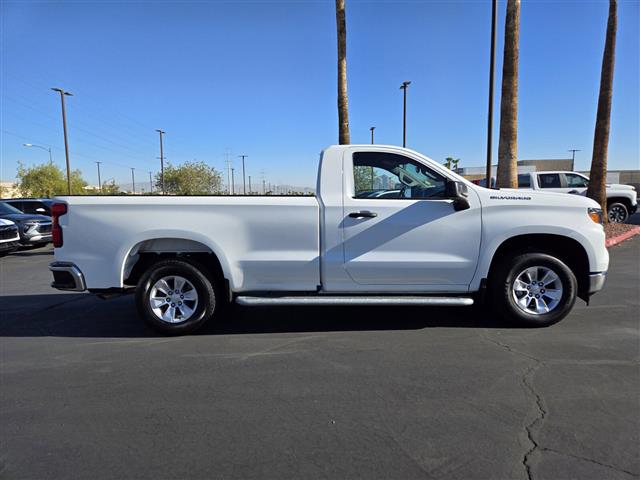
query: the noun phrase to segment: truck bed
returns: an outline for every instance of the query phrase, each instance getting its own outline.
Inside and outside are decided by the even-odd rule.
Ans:
[[[266,290],[310,291],[315,290],[320,281],[319,244],[319,206],[315,197],[289,196],[66,196],[57,198],[68,204],[68,213],[60,218],[65,244],[55,252],[56,259],[82,263],[87,289],[105,289],[123,285],[129,264],[135,263],[135,256],[147,252],[163,252],[168,244],[178,245],[182,252],[214,252],[230,275],[229,281],[232,291]],[[104,259],[125,259],[121,262],[109,263]]]

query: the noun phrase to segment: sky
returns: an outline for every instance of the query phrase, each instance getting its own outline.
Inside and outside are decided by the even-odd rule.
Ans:
[[[97,184],[96,161],[101,161],[102,181],[112,178],[118,183],[129,183],[133,166],[138,184],[159,170],[158,127],[166,131],[164,148],[167,161],[175,164],[198,159],[224,172],[226,155],[233,161],[237,176],[241,169],[238,155],[246,154],[247,173],[256,181],[314,186],[319,152],[338,140],[335,5],[333,1],[2,1],[0,5],[1,38],[0,85],[0,179],[13,181],[19,161],[28,167],[48,160],[46,150],[23,147],[24,142],[51,148],[54,162],[64,166],[64,146],[59,95],[49,89],[58,86],[74,94],[66,100],[71,165],[81,170],[89,184]],[[461,159],[459,166],[481,166],[485,163],[491,7],[491,1],[347,1],[347,55],[351,143],[370,143],[370,127],[375,125],[375,143],[399,145],[402,141],[402,82],[408,80],[407,146],[441,162],[449,156]],[[518,158],[569,158],[568,148],[581,149],[576,155],[576,168],[589,170],[608,8],[607,1],[524,1],[521,7]],[[609,169],[640,169],[639,120],[640,1],[620,1],[609,157]],[[497,149],[505,2],[499,1],[494,122],[494,153]]]

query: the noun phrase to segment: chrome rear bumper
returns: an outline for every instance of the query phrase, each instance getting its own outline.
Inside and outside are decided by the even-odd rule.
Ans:
[[[77,266],[70,262],[54,262],[49,265],[49,270],[53,273],[54,279],[51,285],[52,287],[60,290],[73,291],[82,291],[86,290],[86,286],[83,274]]]

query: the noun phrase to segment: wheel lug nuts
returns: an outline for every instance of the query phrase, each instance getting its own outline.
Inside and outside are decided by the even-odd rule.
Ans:
[[[537,294],[536,293],[535,298],[539,298],[540,296],[541,295]]]
[[[539,286],[543,286],[543,283],[541,282],[538,283]]]
[[[178,302],[178,305],[181,306],[182,304],[182,302]]]
[[[171,291],[169,291],[168,294],[171,295],[174,293]]]
[[[183,299],[184,299],[184,295],[180,295],[180,298]]]
[[[175,303],[171,303],[171,306],[174,307],[175,307]]]
[[[545,293],[545,290],[543,289],[540,290],[541,293]]]

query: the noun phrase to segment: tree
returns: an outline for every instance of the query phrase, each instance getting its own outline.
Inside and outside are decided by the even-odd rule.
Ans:
[[[369,166],[354,166],[354,173],[355,191],[358,192],[369,190],[374,190],[374,172],[373,167]]]
[[[336,0],[336,17],[337,29],[338,51],[338,106],[339,128],[339,144],[350,144],[350,138],[348,108],[347,81],[346,46],[346,25],[345,0]]]
[[[517,188],[517,122],[518,100],[518,71],[519,47],[520,0],[508,0],[505,24],[504,58],[503,65],[500,116],[500,123],[497,176],[497,188]]]
[[[29,197],[39,197],[50,198],[57,195],[68,195],[68,189],[66,176],[62,170],[52,162],[49,162],[27,168],[21,163],[18,164],[17,185],[21,195]],[[73,170],[71,173],[71,180],[72,194],[84,194],[87,183],[82,177],[80,170]]]
[[[617,0],[610,0],[605,45],[602,64],[599,95],[596,120],[592,158],[587,196],[594,199],[606,210],[606,175],[612,99],[612,93],[615,59],[615,53],[617,26]],[[603,222],[608,223],[608,214],[603,216]]]
[[[164,166],[164,176],[165,192],[169,194],[180,195],[198,195],[217,194],[221,192],[222,188],[222,178],[220,173],[214,168],[207,165],[202,161],[188,162],[178,166],[174,166],[169,163]],[[157,189],[161,189],[161,174],[157,173],[155,179],[155,185]]]
[[[444,166],[451,170],[456,170],[460,161],[460,158],[446,157]]]
[[[115,180],[111,180],[111,182],[104,182],[101,189],[97,188],[85,189],[86,193],[89,195],[118,195],[122,194],[119,185],[115,184]]]

